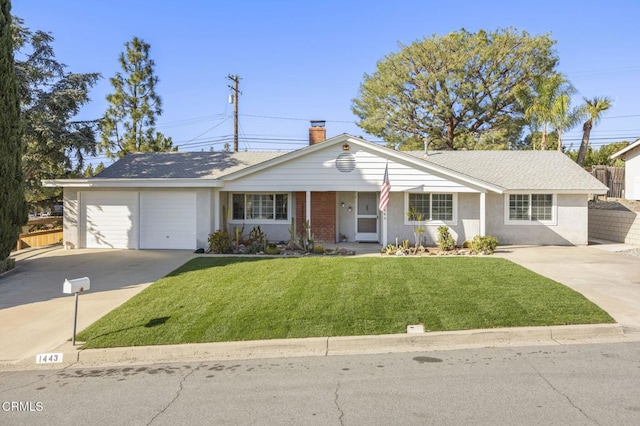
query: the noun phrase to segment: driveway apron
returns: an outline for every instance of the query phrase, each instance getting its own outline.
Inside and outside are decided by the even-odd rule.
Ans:
[[[191,252],[171,250],[98,250],[92,249],[68,250],[52,249],[37,250],[17,255],[17,268],[0,277],[0,363],[11,363],[39,353],[50,351],[73,336],[74,296],[61,293],[65,278],[73,279],[86,276],[90,278],[90,290],[79,295],[77,331],[82,330],[160,278],[168,274],[194,256]]]
[[[610,251],[604,246],[595,245],[591,246],[571,247],[546,246],[540,247],[515,247],[505,246],[496,251],[496,256],[503,257],[542,275],[561,283],[579,292],[609,313],[621,326],[640,331],[640,258]]]

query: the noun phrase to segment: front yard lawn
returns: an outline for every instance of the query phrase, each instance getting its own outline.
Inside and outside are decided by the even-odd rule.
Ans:
[[[192,260],[157,282],[80,333],[77,339],[86,342],[86,348],[286,338],[404,333],[408,324],[424,324],[425,330],[435,331],[521,326],[540,326],[615,322],[608,314],[573,290],[504,259],[459,257],[385,258],[338,258],[316,257],[294,258],[201,257]]]

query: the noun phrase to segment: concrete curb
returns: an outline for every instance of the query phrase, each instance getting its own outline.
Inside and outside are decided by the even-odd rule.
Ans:
[[[597,325],[584,325],[510,328],[456,331],[448,332],[432,332],[416,334],[351,337],[334,337],[329,340],[329,355],[344,355],[368,353],[410,352],[485,347],[492,347],[538,345],[550,345],[593,342],[603,339],[625,339],[622,327],[618,324],[599,324]]]
[[[636,341],[640,340],[640,333],[625,333],[621,324],[599,324],[541,327],[529,327],[418,333],[389,335],[324,337],[193,344],[127,347],[104,349],[79,349],[68,342],[51,352],[63,353],[63,364],[35,364],[35,356],[10,365],[0,365],[0,370],[6,369],[15,370],[39,368],[47,369],[71,366],[79,368],[89,367],[182,362],[218,361],[249,359],[318,356],[330,356],[428,351],[484,347],[527,346]]]

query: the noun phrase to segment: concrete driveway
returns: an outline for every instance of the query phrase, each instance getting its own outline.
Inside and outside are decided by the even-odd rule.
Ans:
[[[56,247],[20,253],[16,255],[17,267],[8,273],[0,276],[0,363],[11,363],[39,353],[50,351],[72,337],[73,330],[74,296],[62,293],[63,280],[88,276],[91,281],[91,289],[79,296],[78,331],[82,330],[157,280],[183,264],[195,255],[188,251],[160,250],[66,250]]]
[[[640,258],[623,254],[616,251],[632,248],[621,244],[604,244],[576,247],[545,246],[541,247],[500,247],[494,255],[506,258],[535,272],[559,282],[579,292],[609,313],[620,325],[633,331],[640,331]]]

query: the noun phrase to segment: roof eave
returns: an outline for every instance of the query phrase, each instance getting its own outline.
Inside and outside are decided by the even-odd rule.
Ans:
[[[640,139],[638,139],[633,143],[631,144],[619,151],[611,155],[610,158],[613,159],[617,158],[623,155],[637,147],[640,146]]]
[[[608,187],[593,188],[571,189],[547,189],[549,188],[541,189],[510,189],[505,192],[510,194],[523,193],[548,194],[579,194],[592,195],[590,194],[599,195],[605,195],[608,191]]]
[[[152,178],[148,179],[130,178],[92,178],[88,179],[60,179],[42,180],[43,187],[53,187],[100,188],[119,188],[144,187],[223,187],[223,182],[218,179],[210,178]]]

